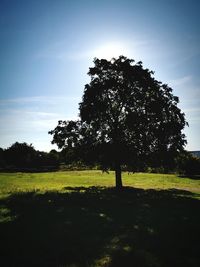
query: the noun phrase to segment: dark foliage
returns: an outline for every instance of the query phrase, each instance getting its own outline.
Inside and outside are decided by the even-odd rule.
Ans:
[[[189,176],[194,175],[200,175],[200,158],[196,157],[195,157],[189,152],[184,151],[184,153],[182,153],[177,157],[176,162],[177,168],[179,173],[183,175]]]
[[[37,153],[32,144],[28,145],[27,143],[21,143],[17,142],[15,143],[5,150],[5,157],[6,161],[9,166],[14,166],[17,168],[28,167],[26,168],[31,167],[33,166],[33,162],[35,162],[37,155]]]
[[[5,166],[6,164],[5,159],[5,154],[3,149],[1,147],[0,150],[0,168],[6,167]]]
[[[190,155],[191,154],[195,157],[200,158],[200,151],[190,151]]]
[[[4,213],[5,220],[0,223],[0,236],[1,266],[47,266],[51,267],[64,266],[89,267],[100,258],[104,258],[100,266],[109,267],[119,267],[123,266],[130,267],[200,267],[199,243],[200,225],[200,201],[192,198],[193,193],[179,190],[169,190],[161,191],[126,188],[121,192],[111,189],[98,188],[94,187],[90,188],[80,188],[67,188],[71,193],[51,192],[39,195],[34,192],[17,194],[5,199],[0,199],[0,206],[9,210],[9,214]],[[6,221],[6,216],[12,219]]]
[[[117,187],[122,187],[121,174],[121,165],[127,166],[129,170],[138,169],[138,166],[143,169],[150,164],[166,168],[173,165],[173,159],[178,152],[182,151],[186,142],[185,137],[181,130],[187,125],[184,115],[177,105],[180,99],[172,94],[172,90],[169,86],[158,81],[153,76],[153,72],[143,68],[142,62],[134,63],[134,60],[127,59],[126,57],[121,56],[117,59],[112,59],[111,61],[95,59],[93,67],[88,71],[92,81],[85,86],[82,102],[80,104],[80,120],[76,121],[59,121],[58,126],[49,133],[53,135],[52,143],[56,143],[59,148],[75,149],[77,157],[88,164],[97,163],[101,165],[104,170],[111,168],[115,169],[116,173],[116,183]]]
[[[36,151],[32,145],[33,144],[22,143],[16,142],[8,148],[4,150],[2,148],[0,151],[0,166],[1,170],[5,171],[43,171],[54,170],[58,169],[60,160],[59,159],[59,154],[56,150],[52,150],[48,153],[46,152]]]

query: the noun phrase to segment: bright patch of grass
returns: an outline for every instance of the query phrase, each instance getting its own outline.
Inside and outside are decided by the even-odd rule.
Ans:
[[[45,191],[54,190],[60,191],[61,190],[65,190],[66,187],[79,187],[83,186],[85,187],[98,186],[111,187],[115,186],[115,181],[114,172],[104,173],[100,171],[69,171],[65,172],[60,172],[38,173],[0,173],[0,195],[1,197],[18,192],[38,191],[39,190],[45,192]],[[161,174],[135,173],[123,173],[123,183],[125,186],[129,186],[137,188],[150,189],[168,189],[172,188],[181,189],[187,190],[193,192],[200,193],[200,179],[181,178],[175,175]]]

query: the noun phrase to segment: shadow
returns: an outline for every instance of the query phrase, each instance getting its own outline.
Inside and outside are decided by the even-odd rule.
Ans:
[[[18,172],[31,173],[35,173],[50,172],[54,172],[59,170],[59,167],[57,166],[43,166],[39,167],[27,167],[29,168],[23,167],[20,168],[16,167],[10,167],[0,168],[0,172],[14,173]]]
[[[194,180],[200,180],[200,175],[178,175],[178,177],[183,178],[188,178]]]
[[[87,267],[91,266],[118,267],[147,267],[168,266],[195,267],[200,266],[199,241],[200,231],[200,201],[193,197],[191,192],[180,190],[168,190],[162,191],[135,189],[127,187],[121,193],[112,188],[91,187],[70,188],[68,193],[50,192],[40,194],[33,192],[16,194],[6,199],[0,200],[0,206],[9,212],[5,213],[8,219],[0,222],[1,252],[1,266],[54,266]]]

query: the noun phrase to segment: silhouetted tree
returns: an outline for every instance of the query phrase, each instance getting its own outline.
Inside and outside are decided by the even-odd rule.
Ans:
[[[121,165],[125,164],[130,167],[149,162],[152,156],[159,159],[162,163],[168,156],[173,155],[177,152],[182,150],[186,142],[185,135],[181,132],[186,124],[185,116],[177,106],[179,99],[172,94],[172,90],[169,86],[158,81],[152,76],[154,72],[143,68],[142,62],[135,63],[134,60],[128,59],[121,55],[118,59],[109,60],[94,58],[94,67],[90,68],[88,73],[91,78],[91,82],[86,84],[82,101],[80,104],[80,120],[76,121],[59,121],[58,126],[53,130],[48,133],[53,135],[52,143],[56,143],[59,148],[74,148],[79,156],[86,161],[91,162],[97,162],[101,164],[103,169],[114,168],[116,175],[116,188],[122,188],[121,169]]]
[[[49,169],[54,168],[58,168],[59,166],[59,152],[55,151],[57,150],[52,150],[49,152],[37,151],[37,167],[42,167],[40,168],[44,167],[48,169],[49,167]]]
[[[22,171],[25,170],[37,171],[40,170],[49,170],[58,169],[60,161],[59,156],[59,152],[55,151],[57,150],[52,150],[49,152],[36,151],[32,144],[23,143],[15,142],[15,143],[5,150],[0,149],[0,167],[5,168],[9,170],[12,170],[17,169]],[[2,152],[3,154],[3,159],[2,156]]]
[[[194,175],[200,175],[200,158],[193,156],[190,152],[184,151],[181,153],[180,153],[176,159],[176,166],[179,173],[183,175],[189,175],[187,176]]]
[[[6,167],[5,166],[6,162],[5,161],[5,153],[4,149],[0,148],[0,168]]]
[[[74,164],[72,163],[76,164],[77,162],[77,161],[81,160],[81,159],[77,157],[77,153],[76,149],[72,148],[64,148],[60,151],[59,156],[60,162],[64,163],[65,164]]]
[[[33,167],[35,160],[37,156],[37,153],[32,144],[23,143],[15,142],[15,143],[5,150],[5,155],[7,164],[18,168],[26,168]]]

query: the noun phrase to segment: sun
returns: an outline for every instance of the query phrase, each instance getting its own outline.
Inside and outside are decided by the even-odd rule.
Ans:
[[[120,43],[108,43],[99,47],[94,51],[95,57],[99,58],[103,59],[102,58],[110,60],[111,58],[120,56],[121,55],[127,55],[128,49],[126,46]]]

